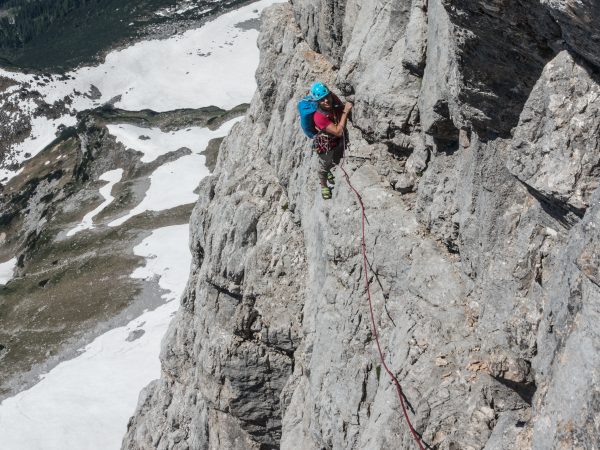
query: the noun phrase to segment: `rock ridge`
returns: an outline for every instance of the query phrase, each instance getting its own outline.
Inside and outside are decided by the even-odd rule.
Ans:
[[[560,0],[488,2],[445,0],[380,1],[296,0],[266,9],[258,42],[261,52],[256,93],[243,122],[237,124],[221,146],[214,174],[202,182],[191,225],[192,272],[180,308],[162,345],[162,376],[140,393],[140,401],[123,442],[123,449],[352,449],[415,448],[389,382],[376,356],[364,292],[360,250],[360,209],[338,170],[333,200],[325,203],[318,195],[314,156],[298,126],[295,103],[317,78],[355,102],[346,168],[367,206],[367,245],[377,322],[387,360],[402,383],[415,428],[429,446],[436,449],[596,448],[600,438],[597,378],[600,371],[597,324],[600,300],[598,213],[599,195],[598,97],[597,8],[593,2]]]

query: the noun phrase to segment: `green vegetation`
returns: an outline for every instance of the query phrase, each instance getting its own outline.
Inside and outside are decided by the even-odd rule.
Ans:
[[[0,44],[0,48],[19,48],[44,32],[50,25],[64,17],[77,8],[84,7],[92,8],[106,0],[0,0]]]
[[[178,0],[137,0],[133,1],[113,0],[0,0],[0,66],[10,66],[18,68],[57,72],[67,71],[81,64],[92,64],[102,57],[104,52],[113,47],[125,44],[135,38],[151,33],[155,36],[163,32],[167,34],[197,25],[197,21],[247,2],[249,0],[198,0],[198,7],[174,18],[155,14],[159,9],[176,6]]]
[[[141,126],[159,127],[164,130],[179,130],[194,126],[218,127],[224,122],[244,113],[249,105],[243,104],[227,111],[216,107],[185,109],[159,113],[150,110],[128,111],[111,108],[101,108],[86,112],[77,129],[68,128],[51,144],[24,164],[22,171],[5,186],[5,197],[0,200],[0,235],[8,236],[0,250],[0,257],[23,255],[20,275],[0,288],[0,398],[11,393],[19,375],[26,374],[31,368],[66,349],[69,343],[91,336],[99,323],[105,326],[130,308],[146,308],[162,303],[159,287],[128,277],[133,270],[143,264],[144,258],[134,255],[131,248],[156,228],[187,223],[195,203],[191,203],[160,211],[149,211],[136,215],[119,227],[105,226],[107,222],[132,209],[141,199],[148,186],[150,174],[160,165],[190,151],[177,150],[150,163],[141,163],[139,152],[122,150],[104,129],[107,123],[129,123]],[[83,216],[102,202],[98,183],[92,176],[115,164],[127,168],[125,178],[113,188],[114,201],[95,218],[96,227],[67,238],[61,235],[81,221]],[[32,198],[48,220],[38,224],[37,231],[25,239],[30,222],[28,212]],[[80,161],[81,135],[86,136],[94,155]],[[216,162],[221,138],[211,141],[206,159]],[[53,176],[54,183],[38,193],[35,188]],[[90,193],[85,202],[73,195],[83,191]]]
[[[175,4],[177,0],[142,0],[127,2],[120,0],[0,0],[0,65],[42,70],[58,71],[69,70],[83,63],[91,63],[107,49],[115,45],[119,45],[137,34],[147,25],[164,23],[167,19],[154,15],[155,10]]]

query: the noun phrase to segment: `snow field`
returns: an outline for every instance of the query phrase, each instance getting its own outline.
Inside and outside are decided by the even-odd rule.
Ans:
[[[119,450],[129,417],[134,413],[140,390],[160,375],[160,342],[178,305],[188,277],[191,258],[188,248],[189,233],[187,224],[156,229],[134,249],[134,253],[147,259],[145,266],[134,270],[130,277],[142,280],[157,280],[164,293],[165,304],[152,311],[147,311],[125,326],[108,331],[86,346],[76,358],[60,363],[31,388],[0,403],[0,450]],[[200,28],[166,40],[142,42],[109,54],[104,63],[96,67],[83,67],[69,74],[69,79],[63,80],[53,77],[43,87],[29,75],[7,72],[0,69],[0,74],[31,85],[31,89],[40,91],[48,104],[72,95],[71,114],[55,121],[34,119],[32,137],[16,148],[22,161],[25,151],[35,155],[54,139],[58,124],[73,125],[75,112],[98,106],[120,94],[116,107],[132,110],[151,109],[158,111],[214,105],[226,109],[250,101],[255,90],[254,72],[258,64],[259,55],[256,46],[257,30],[239,30],[235,24],[259,17],[261,10],[277,1],[261,0],[219,17]],[[210,139],[226,135],[239,117],[213,132],[203,129],[161,134],[156,130],[140,130],[127,126],[112,128],[110,132],[126,146],[143,152],[143,162],[154,161],[158,156],[185,146],[194,152],[160,167],[151,175],[150,188],[140,204],[119,221],[124,222],[130,217],[146,210],[161,210],[196,201],[197,195],[193,193],[201,179],[208,174],[201,152]],[[112,171],[101,176],[108,184],[99,190],[105,199],[103,209],[112,201],[110,194],[118,174]],[[0,265],[0,283],[9,281],[16,263],[15,259]],[[86,215],[79,227],[93,226],[93,218],[101,211],[100,207]],[[96,100],[74,92],[89,93],[94,84],[102,95]],[[0,179],[14,176],[16,172],[0,171]],[[150,140],[140,140],[139,135],[148,135]],[[21,86],[11,87],[16,93]]]
[[[149,258],[146,266],[133,272],[132,278],[159,278],[159,286],[167,291],[163,297],[169,302],[152,311],[148,311],[125,326],[114,329],[96,338],[78,357],[60,364],[48,373],[37,385],[6,400],[0,406],[0,441],[2,450],[98,450],[119,449],[129,417],[135,409],[140,390],[150,382],[160,376],[160,363],[158,358],[161,340],[172,317],[178,307],[177,300],[182,293],[188,276],[191,258],[188,248],[189,228],[187,224],[157,229],[139,245],[134,248],[135,254]]]
[[[235,119],[226,123],[219,129],[212,131],[207,128],[197,127],[192,127],[187,129],[170,132],[164,132],[157,128],[144,128],[128,124],[112,125],[107,126],[109,133],[114,136],[118,142],[129,148],[142,152],[141,162],[148,163],[153,161],[160,156],[179,149],[183,147],[190,149],[199,149],[204,150],[210,140],[216,137],[222,137],[228,133],[231,128],[239,119]]]
[[[3,285],[7,283],[12,279],[14,270],[17,262],[17,258],[15,257],[3,263],[0,263],[0,285]]]
[[[163,133],[158,130],[153,133],[158,135],[157,143],[151,140],[138,140],[134,143],[130,138],[131,127],[117,131],[113,128],[112,132],[120,133],[124,131],[127,137],[119,133],[117,139],[126,139],[136,145],[135,149],[144,152],[144,158],[152,160],[156,158],[162,147],[162,154],[181,147],[181,143],[185,142],[194,153],[187,155],[159,167],[150,175],[150,186],[142,201],[125,215],[109,223],[109,227],[120,226],[132,217],[147,211],[160,211],[195,202],[198,197],[194,192],[202,178],[209,175],[209,171],[205,164],[205,156],[198,154],[205,149],[210,139],[227,136],[232,127],[242,118],[237,118],[227,122],[214,132],[203,128],[196,128],[188,138],[175,138],[175,144],[168,144],[170,133]],[[179,136],[185,136],[186,131],[175,133]],[[140,128],[134,134],[145,130]]]
[[[54,139],[58,124],[75,125],[75,114],[80,111],[100,106],[117,96],[121,96],[115,107],[133,111],[144,109],[163,111],[184,108],[198,108],[211,105],[228,109],[250,100],[256,88],[254,74],[259,57],[256,41],[258,34],[257,30],[243,30],[234,26],[238,23],[258,18],[262,9],[278,2],[274,0],[262,0],[220,16],[200,28],[163,40],[143,41],[121,50],[110,52],[101,65],[83,67],[67,74],[68,80],[55,76],[43,86],[30,75],[0,69],[0,75],[24,83],[31,83],[31,89],[39,91],[47,103],[51,104],[68,96],[72,97],[71,114],[55,120],[34,119],[32,125],[32,135],[36,139],[29,139],[15,147],[20,156],[17,161],[23,162],[25,153],[37,154]],[[100,91],[101,97],[95,100],[84,95],[91,92],[93,85]],[[0,169],[0,180],[6,177],[10,178],[17,173]],[[31,101],[22,110],[35,109],[35,103]],[[9,91],[17,92],[21,85],[10,87]]]
[[[111,194],[113,186],[120,181],[123,173],[123,169],[114,169],[116,170],[107,171],[99,177],[99,180],[106,181],[109,183],[100,188],[100,193],[104,198],[104,202],[92,211],[85,215],[81,223],[74,228],[67,232],[67,236],[71,236],[83,230],[93,228],[93,218],[96,216],[110,204],[114,199]]]

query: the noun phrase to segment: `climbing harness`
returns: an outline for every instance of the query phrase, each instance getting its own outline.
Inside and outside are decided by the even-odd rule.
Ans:
[[[313,148],[317,154],[323,154],[328,153],[331,149],[331,139],[324,131],[319,131],[317,135],[313,138]]]
[[[373,334],[374,335],[381,363],[395,385],[405,419],[413,437],[420,450],[425,450],[420,437],[415,430],[410,420],[406,406],[402,388],[397,378],[390,369],[386,363],[380,343],[374,316],[374,310],[371,296],[369,279],[368,262],[366,253],[365,224],[366,217],[364,204],[361,195],[354,187],[350,181],[350,178],[343,166],[345,158],[346,145],[345,134],[343,132],[343,150],[342,161],[339,167],[342,171],[345,179],[349,187],[355,194],[361,209],[362,217],[362,238],[361,242],[363,258],[363,268],[365,276],[365,284],[370,311],[370,315]]]

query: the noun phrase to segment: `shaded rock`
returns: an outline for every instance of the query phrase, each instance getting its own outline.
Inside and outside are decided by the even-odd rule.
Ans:
[[[140,338],[145,334],[145,330],[141,329],[139,329],[131,331],[125,341],[132,342]]]
[[[598,32],[598,24],[600,20],[600,4],[594,0],[541,0],[542,4],[547,5],[553,17],[555,17],[560,24],[563,36],[569,48],[584,58],[597,67],[600,67],[600,35]]]
[[[552,44],[560,35],[560,30],[553,19],[537,0],[525,4],[517,0],[498,2],[481,2],[477,0],[434,0],[429,3],[429,18],[443,23],[445,19],[437,4],[441,3],[451,23],[446,41],[443,35],[427,38],[430,45],[437,45],[442,52],[447,51],[450,71],[436,71],[435,76],[448,79],[448,105],[452,119],[458,128],[466,127],[474,129],[484,138],[498,134],[505,137],[516,124],[525,101],[546,64],[555,54]],[[440,27],[440,31],[445,30],[445,25]]]

